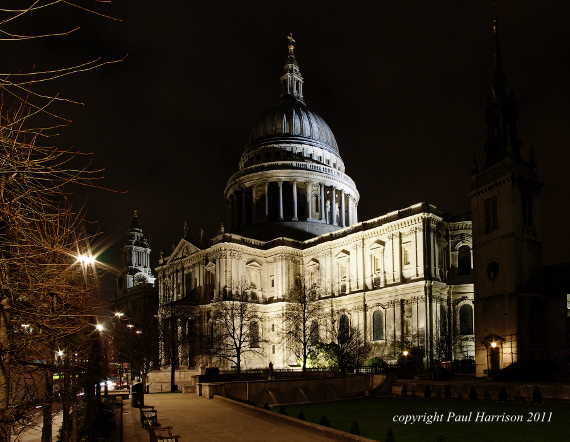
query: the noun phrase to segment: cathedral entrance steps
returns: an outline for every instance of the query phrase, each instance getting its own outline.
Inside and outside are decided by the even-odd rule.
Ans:
[[[391,395],[426,398],[460,399],[503,401],[528,401],[540,402],[544,401],[561,402],[570,402],[570,386],[566,384],[553,382],[541,382],[537,383],[527,382],[520,383],[508,382],[501,382],[473,377],[447,381],[409,380],[399,380],[391,386]]]

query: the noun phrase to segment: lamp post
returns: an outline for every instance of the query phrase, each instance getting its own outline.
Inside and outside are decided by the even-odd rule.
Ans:
[[[115,348],[117,348],[118,356],[119,361],[120,359],[119,378],[119,388],[122,389],[123,381],[122,383],[123,374],[123,370],[122,349],[122,345],[115,345]],[[125,313],[116,312],[114,317],[118,318],[118,323],[120,326],[121,322],[121,318],[124,314]],[[115,335],[116,339],[118,336],[118,331],[116,326],[115,329],[116,331]]]
[[[105,374],[104,393],[104,397],[107,398],[108,396],[108,350],[107,345],[102,346],[102,354],[103,362],[105,366]],[[100,332],[101,344],[106,343],[103,333],[105,329],[102,324],[96,324],[96,329]]]

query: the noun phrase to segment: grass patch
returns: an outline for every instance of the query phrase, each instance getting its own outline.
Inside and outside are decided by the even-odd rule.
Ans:
[[[340,430],[349,432],[352,424],[357,421],[361,436],[381,441],[385,441],[388,430],[391,426],[397,442],[437,441],[442,433],[449,442],[457,441],[464,442],[515,442],[565,440],[568,436],[568,422],[570,422],[570,406],[554,404],[534,404],[528,403],[431,399],[424,399],[408,397],[384,397],[382,398],[367,398],[333,402],[285,406],[288,416],[296,416],[302,411],[306,421],[318,424],[322,416],[326,415],[331,427]],[[475,422],[477,412],[493,415],[522,416],[522,422]],[[438,416],[443,415],[442,422],[420,422],[412,423],[394,422],[394,416],[411,415],[433,417],[436,412]],[[448,420],[450,413],[468,417],[471,412],[471,422],[455,422],[453,417]],[[535,422],[534,418],[538,416],[542,421],[545,412],[545,422]],[[280,407],[272,407],[271,411],[278,412]]]

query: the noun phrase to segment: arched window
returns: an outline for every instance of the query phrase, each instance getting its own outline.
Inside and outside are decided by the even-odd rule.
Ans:
[[[464,304],[460,309],[459,314],[460,330],[460,334],[464,335],[473,334],[473,310],[472,306],[468,304]]]
[[[385,339],[384,336],[384,315],[382,310],[376,310],[373,314],[373,341],[377,341]]]
[[[319,325],[317,320],[312,320],[310,328],[309,333],[309,341],[310,345],[314,346],[318,344],[320,342]]]
[[[470,275],[471,271],[471,251],[470,246],[464,245],[459,248],[458,253],[458,275],[461,276],[466,275]]]
[[[251,322],[250,325],[249,337],[250,343],[250,347],[253,348],[259,348],[259,324],[256,322]]]

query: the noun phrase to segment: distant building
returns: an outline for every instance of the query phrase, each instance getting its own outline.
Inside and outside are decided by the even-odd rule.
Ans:
[[[121,324],[123,333],[140,333],[140,338],[146,340],[146,347],[144,352],[139,351],[135,352],[129,348],[121,348],[123,355],[129,355],[123,362],[130,362],[135,354],[139,360],[147,357],[153,360],[155,368],[159,365],[158,352],[158,345],[153,346],[150,342],[157,342],[159,333],[156,315],[158,311],[158,291],[156,285],[156,278],[153,274],[150,265],[150,254],[151,250],[140,226],[136,210],[121,250],[121,266],[117,278],[117,288],[114,294],[111,308],[118,316],[114,325]],[[121,340],[122,347],[136,346],[137,340],[133,337],[124,336]]]

